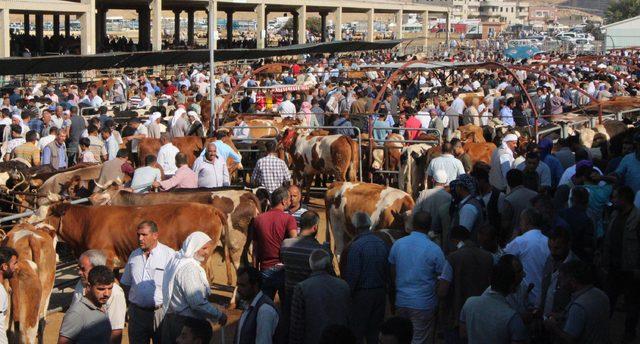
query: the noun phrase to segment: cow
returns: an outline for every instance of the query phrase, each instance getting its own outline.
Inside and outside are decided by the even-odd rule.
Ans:
[[[377,184],[358,182],[334,182],[325,195],[325,202],[327,226],[327,234],[331,233],[335,253],[339,256],[347,242],[351,241],[356,235],[354,226],[351,221],[354,213],[362,211],[371,217],[372,226],[371,230],[376,231],[383,229],[387,229],[399,231],[404,231],[415,203],[411,196],[405,192],[397,189]]]
[[[74,169],[69,171],[56,174],[45,181],[42,184],[38,189],[38,195],[60,194],[64,190],[68,189],[70,182],[76,181],[77,183],[79,177],[81,181],[89,181],[97,179],[99,177],[102,166],[101,164],[94,164],[78,169]]]
[[[300,119],[288,118],[283,118],[275,117],[265,118],[261,116],[251,116],[245,115],[243,118],[246,124],[249,128],[249,137],[253,139],[252,143],[258,143],[255,139],[273,138],[279,136],[277,135],[287,129],[301,124]],[[236,126],[236,121],[223,123],[222,128],[230,128]]]
[[[466,142],[463,146],[465,153],[469,155],[473,164],[480,161],[490,164],[493,151],[497,148],[495,144],[491,142]]]
[[[288,153],[292,158],[290,164],[293,170],[295,179],[298,180],[304,179],[306,191],[305,198],[305,203],[309,201],[312,177],[319,174],[334,175],[337,181],[355,181],[357,178],[358,165],[360,161],[358,145],[349,137],[342,135],[334,135],[318,136],[313,133],[307,134],[300,134],[295,130],[291,129],[287,129],[280,143],[280,148],[279,153],[283,156]]]
[[[472,142],[481,143],[486,142],[484,137],[484,133],[483,128],[472,124],[469,124],[457,127],[461,134],[460,135],[461,140],[467,142]]]
[[[47,206],[41,206],[38,216],[44,216],[44,222],[54,228],[59,240],[66,242],[71,248],[76,258],[87,249],[101,249],[108,257],[108,266],[115,268],[123,268],[132,251],[138,247],[136,232],[137,225],[143,221],[153,221],[158,225],[159,241],[172,248],[178,250],[188,235],[195,231],[201,231],[210,236],[213,241],[217,243],[223,236],[227,242],[229,235],[226,215],[210,205],[195,203],[175,203],[156,205],[134,206],[93,206],[75,205],[65,202],[57,202]],[[232,282],[232,276],[228,249],[225,249],[225,259],[228,282]],[[214,276],[212,263],[211,259],[205,265],[210,281]],[[224,247],[229,248],[228,241]]]
[[[29,344],[33,344],[44,341],[44,326],[50,299],[54,284],[56,267],[55,234],[44,225],[35,226],[30,224],[22,223],[14,226],[3,240],[3,245],[14,248],[19,256],[17,270],[14,275],[9,281],[12,290],[10,303],[9,332],[12,342]]]
[[[188,189],[163,192],[155,192],[143,194],[130,192],[124,190],[110,189],[93,195],[89,198],[93,205],[103,205],[134,206],[192,202],[204,204],[211,204],[226,215],[227,222],[230,227],[229,249],[232,262],[237,270],[240,265],[240,261],[249,226],[254,217],[261,213],[261,200],[250,191],[233,189]]]

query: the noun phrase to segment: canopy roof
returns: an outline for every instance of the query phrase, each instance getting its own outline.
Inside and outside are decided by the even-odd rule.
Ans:
[[[75,72],[86,70],[117,68],[128,68],[183,64],[190,63],[209,63],[209,49],[197,49],[195,50],[170,50],[151,52],[110,53],[91,55],[62,55],[26,58],[16,57],[0,59],[0,75],[15,75]],[[400,40],[386,40],[377,42],[354,41],[342,41],[319,43],[312,43],[262,49],[228,49],[215,51],[215,61],[226,61],[306,54],[351,52],[356,51],[391,49],[401,42]]]

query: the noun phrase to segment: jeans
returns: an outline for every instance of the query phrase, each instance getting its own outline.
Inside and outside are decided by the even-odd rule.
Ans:
[[[398,307],[396,313],[399,316],[411,320],[413,327],[413,337],[411,343],[414,344],[422,344],[433,343],[435,338],[434,333],[434,322],[435,317],[433,311],[422,310],[402,307]]]
[[[365,338],[367,344],[373,344],[378,343],[378,335],[379,327],[384,320],[386,301],[386,292],[384,288],[378,288],[376,289],[363,289],[355,291],[352,296],[352,301],[350,319],[350,327],[358,343],[362,343]]]
[[[262,286],[262,290],[264,294],[268,296],[273,300],[277,291],[281,304],[284,304],[285,296],[285,271],[283,266],[277,266],[261,271],[263,281]]]

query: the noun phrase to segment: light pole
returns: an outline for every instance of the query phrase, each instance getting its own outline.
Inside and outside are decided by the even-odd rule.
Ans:
[[[209,33],[209,52],[210,74],[210,88],[209,92],[210,100],[210,126],[209,131],[211,133],[216,130],[217,122],[215,104],[215,75],[214,46],[216,38],[215,32],[217,32],[217,29],[215,21],[216,17],[215,13],[217,4],[215,0],[209,0],[209,15],[208,19]]]

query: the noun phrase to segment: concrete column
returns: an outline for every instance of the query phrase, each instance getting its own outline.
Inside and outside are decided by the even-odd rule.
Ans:
[[[52,15],[53,23],[53,35],[55,36],[59,36],[60,34],[60,15],[56,14],[54,14]]]
[[[0,9],[0,57],[10,57],[10,22],[9,9]]]
[[[263,3],[257,5],[255,11],[257,16],[256,35],[256,40],[257,46],[256,44],[257,49],[264,49],[266,44],[266,33],[265,26],[267,21],[266,18],[266,13],[265,11],[266,5]]]
[[[451,12],[449,10],[446,15],[446,36],[445,34],[446,48],[448,49],[450,45],[450,39],[451,23],[451,19],[450,21],[451,16]]]
[[[297,35],[298,39],[297,40],[298,44],[305,44],[306,42],[306,5],[301,5],[297,10],[298,15],[297,20],[298,24],[297,26],[298,30],[297,31]]]
[[[395,13],[395,22],[396,26],[394,31],[395,33],[395,38],[398,39],[403,39],[403,10],[401,9]]]
[[[152,19],[152,24],[150,36],[151,36],[151,47],[153,51],[160,51],[162,48],[162,0],[152,0],[150,4],[151,15]]]
[[[367,35],[366,40],[370,42],[372,42],[375,40],[374,35],[374,13],[375,13],[373,8],[372,8],[367,11],[367,18],[368,22],[367,29]]]
[[[68,15],[67,13],[65,16],[64,30],[65,28],[65,37],[70,37],[71,35],[71,29],[70,22],[71,22],[69,13]]]
[[[422,23],[422,35],[424,40],[423,45],[426,51],[426,49],[428,44],[429,28],[429,12],[430,11],[426,10],[422,12],[422,18],[423,16]]]
[[[294,10],[291,13],[293,17],[292,20],[293,21],[291,37],[291,43],[294,44],[298,44],[298,40],[299,36],[298,37],[299,25],[299,16],[298,12]]]
[[[232,48],[233,36],[233,11],[231,10],[227,10],[229,11],[226,11],[227,18],[226,23],[226,32],[227,47],[228,49]]]
[[[181,11],[182,10],[178,9],[177,10],[173,10],[174,14],[174,46],[175,46],[179,45],[180,41],[180,17]]]
[[[39,13],[38,12],[35,16],[35,22],[37,51],[39,56],[45,55],[44,54],[44,48],[43,21],[43,14]]]
[[[150,26],[151,16],[151,10],[145,5],[137,10],[139,23],[138,42],[139,50],[146,51],[151,50],[151,30]]]
[[[339,41],[343,39],[341,25],[342,27],[342,7],[339,7],[335,9],[334,14],[334,26],[335,40]]]
[[[95,54],[96,50],[95,49],[96,45],[95,38],[95,8],[96,0],[82,0],[82,3],[88,6],[88,10],[79,16],[81,27],[81,54],[85,55],[90,54]]]
[[[188,21],[187,34],[187,43],[189,46],[193,46],[195,42],[194,37],[194,15],[195,11],[194,9],[191,9],[187,10]]]
[[[269,13],[272,13],[267,8],[265,4],[265,9],[264,24],[263,28],[265,35],[265,40],[264,38],[265,44],[264,42],[265,48],[269,46],[268,34],[267,31],[268,19]]]
[[[27,13],[25,14],[24,15],[24,19],[23,23],[24,27],[24,33],[25,35],[29,35],[30,31],[30,17],[28,13]]]
[[[321,22],[321,42],[326,42],[327,40],[327,32],[326,21],[328,13],[329,12],[320,12]]]
[[[213,44],[213,48],[217,50],[217,38],[218,40],[217,31],[217,12],[218,14],[217,5],[217,1],[213,1],[210,5],[209,7],[208,14],[208,23],[214,27],[213,32],[214,37],[209,37],[209,44]]]
[[[97,51],[101,52],[104,43],[107,35],[106,32],[106,27],[107,9],[104,7],[98,7],[96,15],[96,47]]]

